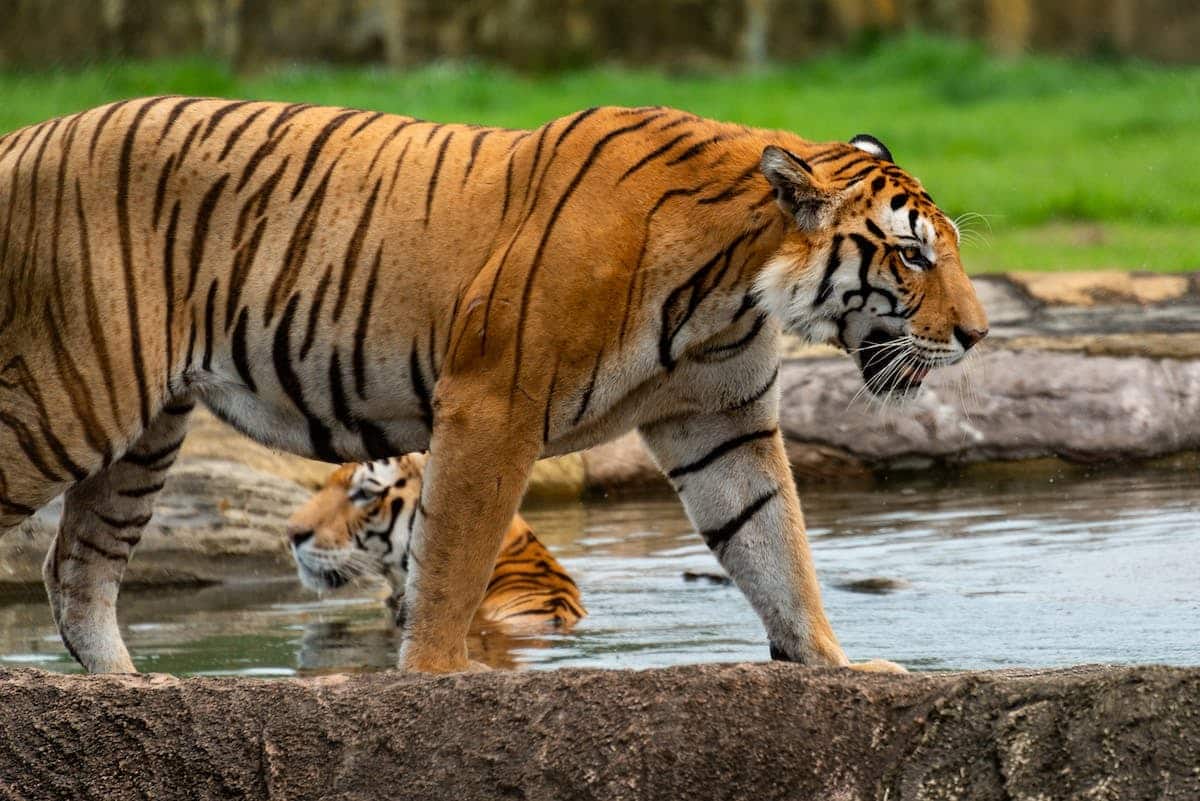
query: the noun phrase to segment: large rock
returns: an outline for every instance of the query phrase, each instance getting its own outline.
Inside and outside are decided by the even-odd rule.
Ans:
[[[746,799],[1052,801],[1063,799],[1190,801],[1200,796],[1200,669],[1088,668],[967,674],[875,676],[774,664],[697,666],[641,671],[500,672],[431,679],[388,673],[292,680],[175,679],[166,676],[72,677],[27,670],[0,672],[0,787],[5,797],[25,799],[97,798],[444,799]]]
[[[973,369],[932,373],[919,397],[901,406],[880,409],[880,404],[861,397],[862,379],[849,359],[797,360],[785,364],[781,376],[783,391],[781,423],[788,440],[835,448],[877,469],[892,467],[919,467],[934,463],[965,463],[989,460],[1017,460],[1050,456],[1084,462],[1157,457],[1200,448],[1200,360],[1091,356],[1066,352],[994,350],[981,357]]]

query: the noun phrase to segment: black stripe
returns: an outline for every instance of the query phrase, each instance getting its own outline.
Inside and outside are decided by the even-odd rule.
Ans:
[[[865,237],[853,232],[850,236],[851,240],[855,243],[860,253],[860,279],[863,291],[867,291],[870,287],[869,280],[869,269],[878,248]]]
[[[200,128],[203,123],[203,119],[196,121],[189,130],[182,143],[178,152],[174,167],[175,171],[179,171],[187,154],[195,140]]]
[[[507,160],[505,179],[505,186],[500,219],[501,223],[506,218],[508,209],[510,204],[512,179],[513,177],[513,166],[515,158],[515,153],[511,153]]]
[[[685,162],[700,154],[711,145],[729,139],[728,134],[718,134],[696,143],[692,145],[677,156],[665,164],[668,166],[674,166]]]
[[[344,386],[339,354],[336,347],[332,350],[328,371],[328,378],[334,418],[345,428],[356,433],[358,429],[358,423],[357,419],[350,409]]]
[[[210,285],[205,304],[204,319],[204,348],[202,360],[202,369],[207,372],[211,372],[211,367],[215,335],[214,326],[214,318],[216,302],[216,296],[219,285],[219,279],[214,278]]]
[[[432,422],[433,418],[431,398],[423,376],[415,341],[414,341],[410,355],[410,378],[413,390],[420,404],[422,420],[427,428],[432,428]]]
[[[890,206],[893,211],[898,210],[908,202],[910,196],[906,193],[902,192],[893,196],[890,201]]]
[[[743,434],[720,443],[698,459],[670,470],[667,475],[672,479],[701,470],[705,468],[728,453],[748,443],[772,437],[776,433],[776,428],[772,428]]]
[[[438,182],[439,175],[444,161],[446,152],[453,136],[454,131],[448,131],[438,150],[433,170],[427,185],[425,207],[424,226],[428,227],[431,214],[432,205]]]
[[[401,130],[419,121],[412,119],[406,119],[398,123],[381,141],[372,157],[364,174],[364,178],[369,176],[373,170],[380,156],[389,143],[394,140]]]
[[[376,112],[372,114],[363,122],[350,133],[350,137],[353,137],[385,115],[383,112]]]
[[[113,422],[119,426],[123,423],[119,411],[115,386],[115,375],[108,350],[106,336],[97,302],[93,276],[93,263],[90,251],[90,233],[82,203],[80,180],[75,178],[77,224],[79,235],[82,287],[89,334],[88,341],[96,348],[96,355],[108,397]]]
[[[309,312],[305,336],[299,354],[299,359],[304,362],[315,340],[316,327],[320,317],[320,313],[332,276],[333,264],[329,263],[318,285]]]
[[[839,252],[843,239],[842,234],[835,234],[832,239],[830,251],[825,269],[817,292],[812,305],[818,307],[824,304],[830,296],[833,290],[832,279],[840,265],[840,257]]]
[[[775,384],[779,376],[780,368],[777,364],[769,380],[759,389],[742,399],[736,402],[725,411],[729,412],[738,411],[753,404],[765,396]]]
[[[237,101],[228,103],[210,114],[208,118],[209,122],[199,141],[202,144],[210,137],[226,116],[243,107],[249,104],[250,101]]]
[[[598,352],[595,359],[589,382],[582,397],[580,406],[573,421],[573,425],[578,425],[585,415],[588,409],[595,386],[604,352],[602,347]]]
[[[131,347],[131,358],[138,393],[141,424],[145,428],[150,423],[150,409],[149,392],[142,348],[138,294],[132,251],[132,235],[128,205],[132,166],[132,149],[141,124],[150,108],[168,98],[160,97],[145,103],[139,108],[124,138],[119,159],[116,204],[121,258],[123,269]]]
[[[631,175],[639,170],[655,159],[661,156],[677,144],[692,134],[684,133],[673,138],[667,142],[644,156],[626,170],[617,181],[618,184],[623,181]]]
[[[100,137],[107,124],[116,113],[116,112],[132,101],[126,100],[111,104],[102,115],[94,130],[92,139],[89,148],[89,159],[94,158],[94,154]]]
[[[190,299],[194,291],[200,267],[203,261],[211,218],[229,177],[226,173],[210,186],[199,205],[193,228],[188,262],[189,274],[188,284],[185,297]]]
[[[162,412],[175,416],[181,416],[189,414],[195,407],[195,403],[183,403],[176,405],[170,405],[163,407]]]
[[[332,171],[337,165],[337,160],[331,165],[309,199],[289,241],[283,264],[271,286],[264,311],[264,325],[269,326],[279,304],[292,290],[299,276],[306,259],[309,245],[314,232],[323,205]]]
[[[257,387],[252,375],[249,360],[247,354],[247,347],[246,338],[249,315],[249,307],[243,307],[238,315],[237,323],[234,329],[231,346],[231,354],[236,371],[247,388],[252,393],[257,391]]]
[[[357,267],[362,246],[373,219],[373,214],[382,181],[381,177],[376,182],[356,226],[347,248],[343,261],[343,269],[339,283],[338,292],[332,315],[333,322],[338,322],[343,311],[352,279]]]
[[[759,313],[756,317],[748,332],[737,340],[733,342],[708,348],[697,355],[705,360],[710,360],[714,357],[718,357],[722,360],[731,358],[749,346],[762,330],[767,320],[767,314]]]
[[[262,217],[257,223],[249,241],[240,246],[235,254],[229,277],[229,288],[226,296],[224,326],[226,333],[233,323],[245,283],[250,274],[265,232],[268,217]]]
[[[347,111],[338,115],[328,122],[317,134],[311,143],[291,194],[291,199],[295,200],[307,181],[320,155],[328,141],[336,131],[359,112]]]
[[[285,130],[280,136],[269,138],[259,145],[247,160],[240,177],[235,187],[235,192],[241,192],[256,172],[259,166],[266,158],[270,156],[284,139]]]
[[[51,302],[47,298],[44,311],[59,379],[69,398],[73,413],[80,422],[85,439],[90,447],[97,453],[103,456],[106,465],[111,460],[111,449],[107,435],[94,412],[90,387],[75,363],[63,338],[59,321],[55,319]]]
[[[310,439],[314,453],[318,458],[331,463],[342,461],[332,446],[332,434],[328,427],[313,415],[305,401],[302,384],[292,365],[290,352],[291,328],[300,298],[300,293],[294,293],[288,301],[275,333],[272,351],[272,359],[279,382],[285,393],[308,422]]]
[[[465,167],[461,186],[465,187],[474,166],[479,150],[484,139],[494,131],[486,128],[476,133],[471,142],[468,162]]]
[[[123,563],[128,561],[129,557],[128,553],[122,554],[104,548],[86,539],[78,538],[74,541],[77,545],[82,546],[96,553],[109,560]],[[72,553],[71,556],[76,556]]]
[[[871,234],[882,240],[886,240],[886,235],[872,219],[866,217],[866,226]]]
[[[107,525],[115,529],[138,529],[143,527],[150,522],[153,514],[147,514],[129,518],[117,518],[108,516],[93,509],[92,514]]]
[[[271,199],[290,161],[290,155],[283,158],[273,173],[265,179],[255,192],[248,197],[239,211],[231,246],[240,247],[243,243],[244,232],[251,216],[264,216]]]
[[[300,113],[306,110],[315,107],[311,104],[305,103],[294,103],[284,107],[276,118],[268,128],[267,132],[268,136],[273,136],[280,127]]]
[[[719,284],[731,265],[734,252],[744,244],[748,246],[764,233],[774,223],[768,223],[752,231],[744,232],[699,268],[682,284],[672,291],[662,305],[659,350],[660,363],[668,372],[674,369],[676,362],[673,351],[674,341],[700,305]],[[709,276],[718,265],[722,265],[713,277]]]
[[[721,555],[731,539],[769,502],[779,493],[778,488],[774,488],[753,501],[742,510],[739,514],[715,529],[708,529],[700,532],[707,546],[714,551]]]
[[[177,441],[154,451],[144,454],[129,452],[122,457],[121,461],[146,468],[161,469],[158,465],[169,457],[173,457],[183,444],[184,438],[180,437]]]
[[[543,415],[543,443],[549,442],[551,419],[551,412],[554,392],[557,381],[557,375],[559,367],[559,358],[556,356],[554,365],[546,397]]]
[[[175,307],[175,246],[182,203],[177,199],[173,205],[164,240],[163,250],[164,313],[165,317],[165,366],[169,385],[173,366],[174,352],[174,332],[173,328]]]
[[[168,180],[172,171],[176,155],[172,154],[167,159],[162,167],[156,187],[152,218],[153,227],[157,230],[160,220],[161,214],[165,199],[165,193]]]
[[[36,440],[30,429],[18,418],[0,409],[0,425],[4,425],[11,429],[16,437],[19,446],[31,464],[46,478],[51,482],[58,483],[63,482],[63,477],[56,473],[52,469],[44,460],[38,449]]]
[[[382,243],[377,250],[371,273],[368,279],[354,334],[354,349],[352,359],[352,365],[354,376],[356,393],[360,399],[365,400],[367,379],[365,356],[365,344],[367,336],[377,279],[381,261]]]
[[[158,143],[161,144],[167,135],[172,129],[185,108],[189,106],[203,101],[203,98],[197,98],[193,97],[183,99],[172,108],[167,117],[167,120],[159,135]]]
[[[218,163],[224,160],[249,127],[262,115],[266,112],[268,107],[264,106],[251,114],[231,131],[217,160]]]
[[[138,488],[119,490],[118,495],[131,498],[140,498],[155,494],[163,489],[165,482],[157,482],[157,483]]]
[[[868,171],[875,168],[876,159],[872,156],[864,154],[859,157],[850,159],[834,171],[830,177],[839,177],[846,173],[851,169],[863,164],[869,164]]]

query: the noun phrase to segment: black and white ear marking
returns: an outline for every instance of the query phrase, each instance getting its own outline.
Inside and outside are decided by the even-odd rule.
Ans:
[[[775,192],[777,201],[784,212],[791,216],[802,231],[815,231],[823,226],[834,198],[815,178],[811,166],[800,157],[774,145],[765,147],[761,157],[760,168]]]
[[[894,159],[888,147],[879,140],[873,136],[868,134],[858,134],[851,139],[849,143],[855,147],[881,160],[894,163]]]

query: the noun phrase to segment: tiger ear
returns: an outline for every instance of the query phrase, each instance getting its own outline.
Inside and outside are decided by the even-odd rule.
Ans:
[[[884,143],[875,137],[869,134],[858,134],[851,139],[849,143],[855,147],[881,160],[894,163],[894,159],[890,150]]]
[[[811,233],[821,229],[827,224],[837,197],[820,183],[809,166],[802,158],[779,147],[771,145],[764,149],[760,162],[760,169],[774,190],[778,204],[785,213],[794,220],[799,230]]]

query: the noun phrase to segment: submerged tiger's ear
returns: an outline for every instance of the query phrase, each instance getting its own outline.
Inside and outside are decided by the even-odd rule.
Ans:
[[[764,149],[760,162],[760,168],[775,192],[777,201],[784,212],[794,219],[800,231],[816,232],[826,224],[835,201],[836,196],[820,183],[809,166],[802,158],[772,144]]]
[[[851,139],[849,143],[855,147],[881,160],[894,163],[894,159],[888,147],[877,138],[869,134],[858,134]]]

